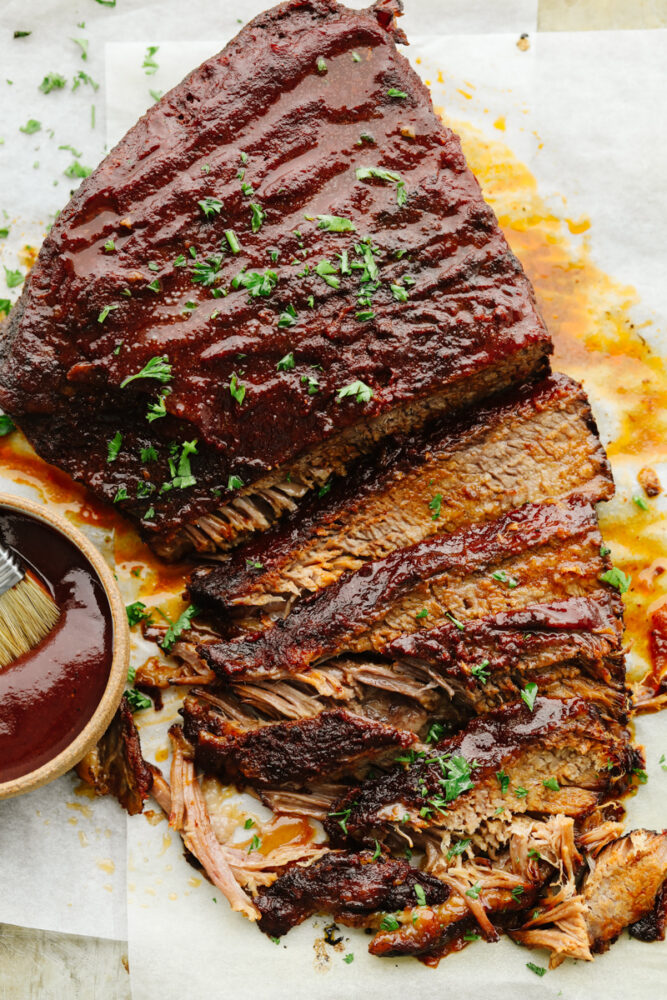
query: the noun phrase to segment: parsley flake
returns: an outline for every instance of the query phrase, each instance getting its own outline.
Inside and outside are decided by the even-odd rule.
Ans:
[[[116,460],[121,448],[122,442],[122,435],[120,431],[117,431],[112,439],[107,442],[107,462],[110,463]]]
[[[441,493],[436,493],[428,505],[429,508],[432,512],[432,520],[436,520],[439,518],[441,511],[443,497]]]
[[[399,927],[399,923],[393,915],[389,914],[384,916],[379,927],[383,930],[390,931],[396,931]]]
[[[538,690],[538,685],[534,682],[529,682],[521,692],[521,698],[531,712],[534,710],[534,705]]]
[[[374,394],[372,388],[360,380],[356,380],[351,383],[339,389],[336,402],[341,402],[344,398],[352,397],[358,403],[364,403],[368,402],[372,399]]]
[[[11,270],[4,266],[6,283],[9,289],[20,286],[24,280],[24,276],[19,269]]]
[[[318,229],[325,231],[341,233],[352,231],[356,231],[356,226],[350,219],[343,217],[332,215],[318,215],[317,218],[319,220]]]
[[[214,197],[209,196],[196,202],[206,218],[209,218],[220,214],[223,206],[222,202]]]
[[[244,484],[243,480],[238,476],[234,475],[230,475],[228,478],[227,488],[230,490],[234,490],[242,488]]]
[[[142,65],[146,75],[154,75],[159,67],[159,65],[153,58],[159,49],[159,46],[148,46]]]
[[[397,98],[404,99],[408,97],[407,93],[397,88],[393,87],[387,91],[387,96],[393,98]]]
[[[162,383],[166,383],[170,381],[172,376],[172,367],[168,360],[168,356],[164,355],[151,358],[144,367],[138,372],[125,378],[119,387],[123,388],[136,379],[155,379]]]
[[[125,607],[129,626],[132,627],[143,621],[151,621],[151,614],[146,612],[146,606],[142,601],[137,601]],[[128,680],[133,681],[135,676],[128,677]]]
[[[253,202],[250,203],[251,215],[251,228],[253,233],[258,232],[262,225],[266,217],[266,214],[260,204]]]
[[[235,371],[231,376],[229,388],[232,397],[240,406],[243,403],[246,392],[246,387],[239,381]]]
[[[287,371],[295,369],[295,360],[293,352],[290,352],[283,357],[283,358],[279,360],[276,367],[278,371]]]
[[[607,583],[618,590],[622,594],[626,593],[629,589],[631,582],[631,577],[627,575],[619,568],[614,567],[599,576],[600,581]]]
[[[39,86],[39,90],[45,94],[49,93],[55,89],[63,89],[66,85],[66,78],[57,73],[48,73],[44,78],[42,82]]]
[[[98,316],[97,322],[101,324],[103,323],[111,312],[119,308],[119,306],[115,304],[104,306]]]
[[[174,643],[184,630],[189,629],[192,618],[199,613],[199,609],[194,605],[189,605],[181,614],[178,618],[175,623],[169,623],[169,627],[160,645],[162,649],[168,652],[172,649]]]

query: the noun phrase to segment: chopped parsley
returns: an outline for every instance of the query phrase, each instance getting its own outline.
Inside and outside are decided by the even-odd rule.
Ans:
[[[0,414],[0,437],[4,437],[11,433],[16,429],[12,419],[7,414]]]
[[[3,314],[8,315],[12,307],[11,300],[6,298],[0,298],[0,313],[5,313]]]
[[[152,45],[147,47],[147,49],[142,66],[146,75],[154,75],[159,67],[159,65],[153,58],[159,49],[159,46],[154,46]]]
[[[196,479],[192,473],[190,462],[190,455],[197,454],[197,438],[190,442],[182,442],[180,454],[177,465],[173,457],[169,457],[169,465],[172,478],[172,483],[173,487],[183,489],[195,485]]]
[[[251,215],[251,228],[253,233],[256,233],[261,227],[266,217],[266,214],[259,203],[252,202],[250,203]]]
[[[372,310],[363,310],[355,313],[355,317],[357,321],[362,322],[369,321],[375,317],[375,312]]]
[[[241,405],[244,400],[246,392],[246,387],[239,381],[235,371],[231,377],[229,387],[232,398]]]
[[[166,407],[166,399],[170,392],[170,389],[164,389],[159,396],[157,402],[149,404],[146,418],[149,423],[151,423],[155,420],[166,416],[167,412]]]
[[[480,883],[476,883],[468,889],[465,894],[469,897],[475,900],[479,898],[481,887]]]
[[[146,606],[142,601],[137,601],[125,607],[129,626],[132,627],[143,621],[151,621],[151,614],[146,612]],[[128,679],[134,680],[134,677]]]
[[[501,794],[504,796],[507,792],[509,787],[509,776],[504,770],[496,771],[496,777],[499,783],[500,787]]]
[[[527,789],[522,786],[517,786],[514,790],[515,795],[520,798],[526,798],[528,794]]]
[[[256,560],[250,558],[246,558],[246,567],[249,569],[255,569],[260,570],[264,568],[263,564]]]
[[[408,97],[407,93],[397,88],[393,87],[387,91],[387,96],[393,98],[397,98],[404,99]]]
[[[225,230],[224,235],[226,239],[230,249],[233,254],[238,254],[241,250],[241,246],[233,230]]]
[[[511,894],[515,901],[519,901],[520,897],[524,894],[524,887],[520,885],[515,887],[512,891]]]
[[[127,491],[125,487],[119,487],[116,494],[113,499],[113,503],[116,503],[122,500],[128,499],[128,495]]]
[[[110,463],[116,460],[121,448],[122,442],[122,435],[120,431],[117,431],[113,437],[107,443],[107,462]]]
[[[347,822],[350,816],[351,812],[351,807],[346,809],[338,812],[332,812],[327,815],[330,817],[341,817],[338,821],[339,826],[346,836],[348,832],[347,826]]]
[[[194,605],[189,605],[181,614],[178,618],[175,623],[169,622],[169,627],[160,645],[162,649],[168,652],[170,651],[174,643],[184,630],[189,629],[192,618],[198,614],[199,609]]]
[[[277,275],[274,271],[268,270],[262,274],[255,272],[248,272],[242,271],[232,279],[232,286],[235,290],[242,286],[250,293],[251,297],[257,297],[261,296],[266,297],[270,296],[277,283],[278,279]]]
[[[221,212],[223,205],[221,201],[214,197],[209,196],[200,200],[197,203],[206,218],[210,218]]]
[[[521,698],[531,712],[534,710],[534,705],[538,690],[538,685],[534,682],[528,682],[525,687],[521,692]]]
[[[419,906],[425,906],[427,905],[425,893],[424,888],[420,884],[416,884],[414,887],[415,896]]]
[[[104,306],[98,316],[97,322],[101,324],[104,322],[111,312],[119,308],[119,306],[115,304]]]
[[[456,842],[447,852],[447,859],[450,860],[454,857],[462,855],[471,842],[470,838],[462,839]]]
[[[125,696],[129,704],[131,711],[134,712],[150,708],[152,704],[151,700],[146,695],[135,688],[132,688],[125,691]]]
[[[532,962],[527,962],[526,967],[535,974],[540,977],[542,977],[546,974],[547,970],[545,967],[539,966]]]
[[[376,861],[381,857],[382,851],[380,843],[375,839],[375,849],[371,859],[374,861]]]
[[[440,758],[439,762],[443,773],[447,772],[447,777],[441,778],[440,783],[445,791],[445,802],[451,802],[464,792],[474,788],[474,784],[471,779],[471,768],[466,758],[459,756],[453,756],[448,758]]]
[[[337,275],[337,271],[336,267],[326,260],[323,260],[318,263],[315,268],[315,272],[331,287],[338,289],[340,286],[340,281]]]
[[[239,476],[233,475],[229,475],[227,485],[227,489],[232,490],[240,489],[244,486],[244,482]]]
[[[125,378],[119,387],[123,388],[136,379],[155,379],[162,383],[166,383],[170,381],[172,376],[172,367],[168,360],[167,355],[152,357],[144,367],[138,372]]]
[[[320,56],[317,60],[316,64],[317,72],[320,74],[327,74],[327,64],[324,58]]]
[[[352,953],[348,953],[343,957],[343,961],[347,964],[351,964],[354,960],[354,954]]]
[[[261,845],[261,840],[257,834],[254,834],[250,842],[247,853],[249,854],[256,850],[258,850]]]
[[[409,297],[406,289],[399,285],[395,284],[391,284],[390,289],[395,300],[401,302],[407,302]]]
[[[356,176],[358,180],[377,179],[388,182],[397,183],[401,180],[400,174],[380,167],[369,166],[367,167],[356,167]]]
[[[66,168],[63,173],[69,178],[87,178],[92,172],[93,167],[84,166],[77,160],[76,160]]]
[[[318,215],[317,218],[319,220],[318,229],[325,231],[335,232],[340,233],[344,232],[355,231],[356,227],[350,219],[343,217],[332,215]]]
[[[440,516],[443,497],[441,493],[436,493],[432,500],[429,502],[428,506],[432,513],[432,520],[437,520]]]
[[[550,778],[548,779],[544,779],[542,783],[544,787],[552,791],[556,791],[560,790],[560,785],[556,778]]]
[[[428,609],[424,608],[420,610],[420,611],[416,613],[415,618],[418,619],[423,619],[427,617],[428,615]]]
[[[285,310],[279,315],[278,326],[279,328],[290,327],[296,323],[297,319],[297,314],[296,310],[292,304],[288,304]]]
[[[303,375],[300,380],[302,385],[307,385],[308,391],[308,395],[315,395],[319,390],[319,384],[318,380],[314,377],[310,375]]]
[[[426,738],[426,743],[437,743],[442,739],[445,733],[445,728],[443,724],[438,722],[435,722],[430,725]]]
[[[396,931],[399,927],[399,923],[393,915],[388,914],[383,917],[380,926],[381,930],[391,931]]]
[[[491,574],[492,578],[500,582],[506,583],[511,590],[517,587],[519,582],[516,578],[510,576],[503,570],[498,570]]]
[[[222,255],[218,254],[213,254],[202,260],[196,259],[192,266],[192,282],[200,284],[206,287],[210,287],[214,285],[221,267],[222,261]],[[178,265],[174,262],[175,266],[183,266]]]
[[[88,55],[88,49],[89,41],[86,39],[82,39],[72,38],[71,40],[79,47],[81,54],[81,58],[83,61],[87,61]]]
[[[39,86],[39,90],[46,94],[50,93],[53,89],[63,89],[66,85],[66,78],[57,73],[48,73],[44,78],[42,82]]]
[[[20,286],[24,280],[24,276],[19,269],[11,270],[4,266],[6,283],[9,289]]]
[[[357,403],[365,403],[370,401],[373,396],[373,392],[372,388],[362,381],[356,380],[351,383],[339,389],[336,402],[341,402],[344,398],[353,397]]]
[[[352,60],[355,62],[361,62],[361,56],[355,51],[354,50],[351,54]]]
[[[161,291],[161,284],[159,278],[155,278],[154,280],[147,284],[147,288],[157,294]]]
[[[105,252],[111,252],[115,251],[115,244],[114,240],[110,238],[104,244],[103,248]]]
[[[471,668],[471,675],[480,683],[484,685],[487,683],[489,676],[488,668],[489,664],[489,660],[485,660],[480,664],[474,664]]]
[[[283,357],[283,358],[279,360],[276,367],[278,371],[287,371],[295,369],[295,360],[293,352],[290,352]]]
[[[467,942],[471,942],[480,940],[481,936],[474,932],[470,931],[466,931],[463,936],[463,940]]]
[[[24,126],[22,126],[18,129],[25,134],[30,135],[35,133],[41,130],[41,122],[37,120],[33,119],[29,119]]]
[[[445,616],[461,631],[465,631],[465,625],[457,619],[449,612],[445,612]]]
[[[600,575],[600,581],[607,583],[618,590],[622,594],[627,592],[631,583],[631,577],[627,575],[617,567],[614,567]]]
[[[648,776],[646,772],[642,769],[637,767],[633,769],[632,773],[637,779],[639,784],[646,784],[648,780]]]
[[[145,448],[141,448],[140,453],[141,461],[146,463],[158,461],[158,454],[156,450],[153,446],[149,446]]]
[[[649,511],[649,505],[644,497],[640,495],[636,496],[633,496],[632,500],[637,507],[643,511]]]

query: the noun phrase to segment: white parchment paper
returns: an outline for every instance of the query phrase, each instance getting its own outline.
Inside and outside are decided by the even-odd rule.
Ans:
[[[667,302],[660,255],[667,219],[663,177],[667,141],[664,133],[665,31],[536,35],[535,0],[406,0],[405,28],[412,42],[406,53],[433,89],[435,104],[489,132],[495,115],[506,116],[504,139],[537,176],[543,194],[567,198],[572,214],[584,213],[592,219],[592,247],[601,266],[640,290],[643,311],[654,320],[646,335],[657,345],[667,317]],[[229,909],[218,893],[183,861],[178,839],[165,825],[137,817],[128,821],[128,870],[130,961],[134,1000],[195,995],[203,999],[251,991],[260,998],[379,998],[398,991],[431,999],[450,991],[462,999],[478,997],[481,986],[489,997],[558,997],[655,998],[663,996],[666,948],[623,941],[593,966],[571,964],[538,980],[524,962],[537,958],[504,941],[494,947],[473,947],[446,960],[435,973],[411,960],[376,960],[366,955],[366,935],[345,930],[344,952],[328,950],[328,962],[317,961],[312,942],[323,933],[307,922],[277,947]],[[92,166],[152,102],[149,90],[165,91],[229,39],[243,22],[266,6],[265,0],[177,0],[119,0],[113,11],[89,0],[5,0],[0,10],[4,62],[0,82],[0,206],[12,222],[9,240],[0,241],[0,263],[17,267],[24,242],[39,244],[46,226],[77,182],[62,176],[74,155],[57,147],[69,143],[81,152],[79,162]],[[115,803],[76,797],[71,776],[0,809],[0,921],[102,936],[121,936],[123,927],[125,820]],[[647,749],[649,785],[628,804],[631,824],[664,825],[667,779],[657,762],[667,747],[666,717],[640,717],[636,733]],[[141,737],[150,760],[167,745],[163,727],[175,709],[168,704],[162,717],[145,714]],[[37,88],[45,73],[55,70],[70,78],[83,69],[99,84],[41,94]],[[147,45],[160,45],[157,72],[147,77],[141,65]],[[614,468],[621,490],[630,491],[635,471],[629,462]],[[17,131],[30,118],[40,119],[43,129],[31,136]],[[531,33],[528,52],[516,49],[518,33]],[[604,397],[592,395],[597,414],[606,422]],[[85,62],[72,38],[88,39]],[[12,41],[15,28],[34,31],[30,38]],[[67,805],[74,801],[91,809],[90,817]],[[354,962],[345,965],[342,954],[353,952]]]

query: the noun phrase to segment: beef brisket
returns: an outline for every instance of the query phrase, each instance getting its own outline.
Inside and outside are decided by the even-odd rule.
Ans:
[[[334,843],[385,837],[394,829],[403,828],[408,834],[435,828],[449,836],[474,837],[498,811],[511,815],[525,812],[577,816],[590,811],[601,800],[628,787],[629,776],[641,759],[630,745],[626,733],[614,734],[602,723],[595,709],[580,699],[560,700],[536,697],[532,711],[522,702],[514,703],[473,720],[461,733],[438,744],[431,752],[413,753],[411,762],[377,778],[367,780],[335,804],[325,826]]]
[[[128,701],[124,696],[109,727],[99,742],[79,763],[76,769],[79,776],[92,787],[97,795],[114,795],[130,815],[142,812],[144,802],[150,791],[153,783],[153,774],[142,755],[139,736]]]
[[[345,571],[358,569],[364,561],[382,557],[397,549],[443,531],[449,532],[494,518],[520,504],[579,493],[594,502],[611,497],[614,483],[584,394],[577,382],[557,374],[533,386],[505,395],[501,400],[455,418],[441,418],[423,434],[410,434],[387,439],[372,460],[359,460],[344,477],[333,477],[322,496],[314,495],[247,546],[235,551],[228,562],[213,568],[204,566],[195,572],[189,586],[192,601],[200,607],[222,612],[249,605],[276,609],[289,600],[330,584]]]
[[[328,853],[308,866],[292,866],[272,885],[261,890],[254,902],[261,913],[259,928],[269,935],[279,937],[311,915],[322,912],[332,915],[336,920],[349,925],[363,926],[380,912],[401,910],[413,906],[422,894],[427,905],[437,905],[448,899],[451,890],[435,877],[410,866],[407,862],[361,851],[357,853]]]
[[[355,573],[346,573],[331,586],[297,602],[287,618],[278,620],[261,631],[247,633],[228,641],[199,646],[200,655],[221,677],[234,677],[249,672],[302,671],[322,659],[345,652],[382,651],[394,638],[449,618],[463,633],[466,620],[547,600],[586,595],[603,589],[598,577],[609,564],[600,553],[602,544],[593,507],[576,497],[560,503],[528,504],[494,521],[447,535],[436,535],[365,565]]]
[[[435,115],[427,88],[396,49],[399,0],[381,0],[366,11],[348,10],[332,0],[289,0],[249,22],[223,51],[203,64],[151,108],[78,190],[51,228],[8,324],[0,355],[0,403],[18,422],[40,454],[136,519],[164,555],[177,555],[207,535],[207,516],[229,544],[269,525],[306,490],[323,483],[387,434],[421,425],[428,417],[546,373],[551,345],[529,285],[463,157],[459,139]],[[106,459],[110,440],[120,442],[114,462]]]

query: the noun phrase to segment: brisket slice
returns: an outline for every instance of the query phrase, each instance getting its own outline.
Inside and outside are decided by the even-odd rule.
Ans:
[[[658,898],[667,879],[667,832],[656,833],[648,830],[635,830],[608,845],[597,857],[594,868],[586,877],[581,892],[586,908],[586,921],[591,951],[604,952],[616,939],[624,928],[650,916],[655,927],[656,908],[661,908],[661,902]],[[662,939],[664,932],[664,923],[661,932],[658,928],[658,936]],[[641,936],[641,932],[635,931],[635,936]],[[648,939],[655,939],[648,933]]]
[[[248,671],[262,671],[269,677],[273,671],[303,671],[319,660],[344,652],[382,651],[393,639],[453,616],[463,632],[465,620],[546,600],[583,595],[604,589],[597,578],[609,564],[600,553],[602,543],[593,506],[575,497],[559,503],[528,504],[487,524],[446,535],[435,536],[362,566],[357,572],[345,574],[331,586],[297,602],[287,618],[278,620],[261,631],[246,633],[231,640],[199,646],[199,652],[208,665],[222,677],[237,677]]]
[[[290,0],[250,21],[230,44],[157,102],[81,186],[54,223],[8,324],[0,355],[0,403],[20,424],[40,454],[111,502],[121,491],[118,506],[138,522],[164,555],[177,555],[198,541],[198,518],[214,515],[227,535],[226,544],[264,526],[290,506],[295,495],[344,470],[351,456],[370,450],[383,435],[422,423],[428,417],[546,373],[551,345],[530,285],[464,160],[459,139],[435,115],[428,90],[396,49],[398,0],[383,0],[364,11],[349,10],[330,0]],[[121,383],[164,354],[172,367],[165,417],[148,424],[145,414],[164,386],[149,377]],[[197,440],[190,476],[169,469],[170,447]],[[344,216],[356,229],[341,232],[320,227],[317,216]],[[123,439],[117,459],[107,463],[107,443],[119,431]],[[339,390],[358,382],[371,388],[343,396]],[[150,444],[159,454],[154,463],[139,455]],[[367,169],[390,171],[389,179],[370,176]]]
[[[580,696],[594,702],[603,714],[624,722],[628,708],[622,640],[622,602],[619,595],[609,593],[533,605],[466,623],[464,633],[448,620],[432,629],[401,636],[388,644],[386,653],[400,662],[428,668],[450,686],[452,698],[463,710],[479,715],[502,703],[518,699],[522,688],[530,681],[537,683],[542,694],[557,697]]]
[[[444,902],[450,896],[450,889],[436,877],[420,871],[406,862],[381,855],[377,858],[367,850],[356,853],[328,853],[308,866],[293,865],[271,886],[261,889],[254,901],[261,914],[258,927],[268,935],[279,937],[313,914],[323,912],[348,925],[363,926],[378,912],[403,910],[416,904],[415,888],[420,886],[428,906]]]
[[[139,736],[127,699],[123,697],[119,707],[109,727],[99,742],[79,763],[76,768],[79,777],[91,786],[98,796],[113,794],[130,815],[140,813],[153,784],[153,774],[142,755]]]
[[[276,787],[301,784],[321,776],[335,777],[364,763],[388,755],[393,759],[400,750],[416,742],[416,736],[410,732],[354,714],[342,709],[322,712],[308,719],[279,722],[247,728],[207,713],[204,718],[196,710],[191,701],[183,711],[185,735],[195,747],[195,762],[199,767],[229,783]]]
[[[225,564],[198,568],[189,583],[190,599],[200,607],[224,614],[250,606],[278,608],[287,601],[330,584],[345,571],[358,569],[362,564],[439,532],[448,532],[491,519],[526,502],[560,498],[577,492],[594,502],[611,497],[614,484],[582,386],[563,375],[555,375],[536,384],[505,395],[502,399],[455,418],[441,417],[424,433],[387,438],[372,459],[358,460],[344,477],[333,477],[322,496],[316,493],[247,545],[234,551]]]
[[[398,827],[417,832],[433,828],[470,837],[500,809],[512,814],[539,813],[578,816],[590,812],[599,801],[627,787],[629,774],[642,758],[628,743],[627,733],[615,734],[600,719],[596,709],[579,699],[560,700],[536,697],[532,712],[521,702],[511,704],[471,721],[461,733],[439,743],[431,752],[413,754],[412,762],[380,777],[368,780],[335,803],[325,825],[333,843],[382,838]]]

